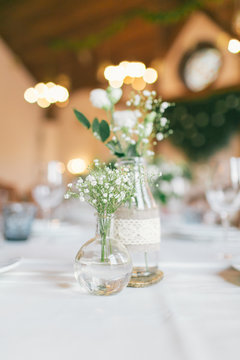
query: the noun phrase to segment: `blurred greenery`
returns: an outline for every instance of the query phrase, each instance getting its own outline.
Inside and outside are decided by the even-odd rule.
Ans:
[[[231,137],[234,133],[240,130],[240,91],[236,91],[218,94],[215,94],[209,97],[196,100],[192,100],[175,102],[176,106],[166,110],[166,115],[170,120],[173,131],[173,135],[169,138],[172,143],[183,150],[191,161],[197,161],[206,160],[217,151],[228,144]]]

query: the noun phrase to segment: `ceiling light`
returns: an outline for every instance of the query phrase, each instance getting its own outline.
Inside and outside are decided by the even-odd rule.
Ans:
[[[228,44],[228,48],[229,52],[233,53],[234,54],[238,54],[236,53],[240,52],[240,41],[236,39],[231,39]]]
[[[38,102],[37,103],[40,107],[45,108],[49,106],[50,104],[58,102],[59,103],[66,103],[69,97],[69,93],[67,89],[64,87],[56,84],[52,82],[47,82],[49,83],[45,84],[41,82],[41,83],[36,84],[34,88],[32,87],[27,89],[24,94],[24,98],[27,102],[32,103]]]

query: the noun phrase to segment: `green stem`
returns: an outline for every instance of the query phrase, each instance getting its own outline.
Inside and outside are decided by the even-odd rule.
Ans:
[[[110,123],[112,127],[112,129],[114,128],[114,124],[113,117],[114,107],[112,107],[109,111],[109,113],[107,112],[108,117],[110,121]],[[118,136],[116,132],[112,130],[114,135],[116,138],[118,142],[119,146],[121,152],[123,152],[123,150],[121,144],[121,143]]]
[[[99,220],[101,243],[101,262],[104,262],[107,255],[107,244],[106,240],[109,235],[110,228],[111,224],[111,219],[105,218]],[[112,253],[112,250],[111,243],[110,241],[109,246],[110,253]]]

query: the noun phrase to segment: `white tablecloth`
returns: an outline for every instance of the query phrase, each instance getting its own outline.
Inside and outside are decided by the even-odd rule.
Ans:
[[[205,239],[195,241],[189,237],[185,240],[170,236],[163,238],[160,260],[160,267],[165,273],[164,280],[153,286],[141,289],[128,288],[116,296],[104,297],[96,297],[84,294],[75,282],[72,265],[74,256],[82,243],[91,237],[94,227],[68,227],[53,230],[49,237],[38,231],[26,242],[16,243],[0,240],[0,254],[2,258],[21,256],[22,260],[18,267],[0,275],[0,360],[55,360],[78,359],[90,360],[101,359],[133,359],[144,360],[148,359],[177,360],[222,360],[239,358],[240,332],[240,273],[230,268],[228,262],[218,260],[216,255],[218,246],[214,241]],[[240,252],[239,244],[235,243],[234,247],[236,254]]]

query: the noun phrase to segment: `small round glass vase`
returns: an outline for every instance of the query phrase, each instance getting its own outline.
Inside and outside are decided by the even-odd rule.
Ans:
[[[75,264],[74,266],[76,279],[82,288],[91,294],[96,295],[110,295],[118,293],[126,287],[131,276],[132,270],[132,264],[130,256],[125,246],[116,241],[112,236],[113,215],[103,216],[98,215],[97,224],[96,236],[84,244],[78,252],[75,259]]]

